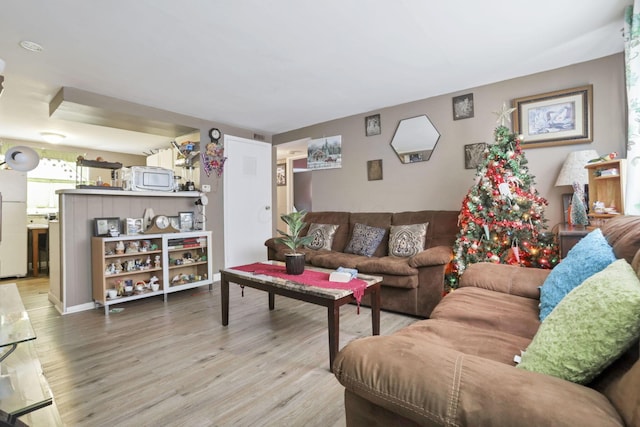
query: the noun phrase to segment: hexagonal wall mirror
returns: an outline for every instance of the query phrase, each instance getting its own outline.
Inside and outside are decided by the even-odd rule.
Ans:
[[[390,144],[398,156],[402,163],[411,163],[425,161],[429,160],[440,136],[439,133],[426,115],[422,115],[416,117],[400,120],[400,121]]]

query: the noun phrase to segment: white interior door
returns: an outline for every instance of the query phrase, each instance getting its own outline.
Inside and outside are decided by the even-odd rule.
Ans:
[[[271,237],[272,228],[271,191],[272,186],[271,153],[272,148],[270,144],[232,136],[225,135],[224,141],[226,160],[224,171],[224,250],[225,268],[260,261],[267,260],[267,252],[264,242]]]

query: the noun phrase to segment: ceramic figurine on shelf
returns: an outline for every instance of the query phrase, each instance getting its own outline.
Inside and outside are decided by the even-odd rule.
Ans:
[[[125,248],[123,241],[118,241],[115,247],[116,254],[124,254]]]
[[[158,255],[156,255],[154,260],[154,264],[155,268],[160,268],[161,266],[160,256]]]

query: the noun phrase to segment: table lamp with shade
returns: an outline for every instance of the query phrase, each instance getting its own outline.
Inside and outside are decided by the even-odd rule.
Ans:
[[[598,153],[594,150],[583,150],[570,152],[565,160],[554,186],[560,186],[569,185],[579,189],[586,195],[589,194],[585,188],[588,183],[588,170],[584,168],[590,160],[599,158]],[[579,215],[580,212],[588,206],[588,200],[582,200],[582,196],[574,191],[571,202],[569,215],[567,217],[569,224],[576,225],[588,225],[588,220],[586,215]],[[583,206],[578,206],[581,202]]]

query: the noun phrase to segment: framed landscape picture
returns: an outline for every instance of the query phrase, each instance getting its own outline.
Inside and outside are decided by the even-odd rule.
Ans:
[[[572,144],[579,144],[591,142],[593,131],[592,108],[592,85],[579,87],[514,99],[514,132],[523,135],[521,143],[522,148],[531,148]]]

